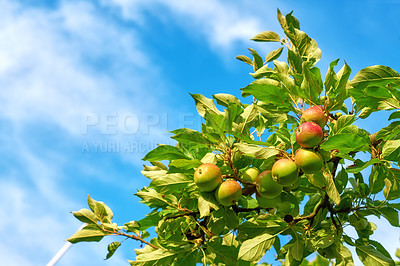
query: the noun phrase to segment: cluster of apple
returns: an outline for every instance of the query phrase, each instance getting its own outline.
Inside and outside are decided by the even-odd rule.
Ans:
[[[314,148],[319,145],[323,138],[323,130],[328,118],[325,113],[323,107],[319,106],[313,106],[303,112],[300,120],[301,124],[296,131],[296,141],[301,147],[296,152],[294,158],[283,158],[276,161],[273,165],[271,170],[266,170],[261,173],[254,179],[258,193],[257,198],[261,207],[274,207],[270,205],[276,202],[277,197],[279,197],[283,190],[283,187],[289,187],[294,185],[299,179],[299,168],[303,173],[312,174],[321,170],[324,164],[323,158]],[[254,178],[254,174],[251,176],[251,171],[259,171],[253,168],[253,170],[248,169],[243,176],[249,178]]]
[[[228,206],[232,205],[237,202],[240,198],[242,194],[242,190],[241,186],[237,181],[232,179],[222,180],[222,174],[220,169],[217,165],[210,163],[206,163],[199,166],[196,170],[194,174],[194,180],[197,185],[201,191],[210,192],[215,190],[215,197],[220,204],[224,206]]]
[[[294,185],[299,179],[299,168],[303,173],[310,174],[315,173],[321,170],[324,164],[323,158],[314,148],[319,145],[323,138],[323,129],[327,121],[327,117],[322,106],[313,106],[304,111],[301,117],[301,123],[296,132],[296,141],[301,147],[296,152],[294,158],[283,158],[278,160],[273,164],[272,169],[261,172],[255,167],[251,167],[242,173],[241,179],[250,182],[255,183],[257,192],[257,199],[261,207],[274,207],[270,205],[275,202],[282,192],[284,187],[289,187]],[[241,186],[236,180],[230,179],[223,181],[222,174],[220,168],[214,164],[206,163],[197,168],[194,175],[194,180],[200,190],[210,192],[215,190],[215,197],[220,204],[228,207],[238,201],[242,194],[242,190]]]

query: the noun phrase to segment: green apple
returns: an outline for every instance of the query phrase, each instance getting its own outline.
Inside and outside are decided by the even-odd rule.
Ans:
[[[201,165],[200,165],[196,170],[194,174],[194,181],[201,191],[203,191],[207,192],[212,191],[217,188],[220,183],[221,185],[222,179],[222,174],[220,169],[217,165],[210,163],[206,163]]]
[[[312,174],[317,172],[321,170],[324,164],[324,160],[320,154],[310,149],[303,149],[301,148],[296,151],[295,158],[295,162],[298,167],[305,173],[308,174]]]
[[[242,180],[250,182],[255,182],[256,179],[259,173],[259,171],[258,169],[254,167],[250,167],[243,172],[242,177],[241,175]]]
[[[284,158],[275,162],[272,168],[272,175],[274,180],[278,183],[283,186],[289,186],[294,183],[295,183],[298,178],[298,168],[294,161],[290,159],[286,158]]]
[[[321,127],[317,124],[313,122],[305,122],[298,127],[295,135],[297,143],[304,148],[312,148],[316,146],[322,141],[323,137],[323,132]]]
[[[237,181],[233,180],[227,180],[223,182],[222,182],[216,190],[215,193],[215,197],[220,204],[224,206],[230,206],[236,203],[240,198],[242,194],[242,190],[241,186]]]
[[[268,170],[265,171],[261,172],[258,176],[256,180],[256,188],[258,193],[262,196],[270,199],[275,198],[281,194],[282,190],[282,186],[273,180],[272,175],[272,171]]]
[[[325,108],[321,106],[313,106],[303,111],[300,122],[302,123],[307,122],[314,122],[318,124],[321,128],[324,128],[325,124],[327,123],[328,117],[325,112]]]

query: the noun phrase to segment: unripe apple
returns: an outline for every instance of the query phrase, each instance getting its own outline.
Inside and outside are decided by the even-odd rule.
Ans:
[[[258,193],[263,197],[271,199],[276,197],[280,195],[282,191],[282,186],[273,180],[272,175],[272,171],[268,170],[261,172],[258,176],[256,180],[256,188]]]
[[[272,175],[274,180],[278,183],[283,186],[289,186],[294,183],[298,178],[298,168],[294,161],[290,159],[284,158],[275,162],[272,168]]]
[[[242,180],[250,182],[255,182],[256,179],[259,173],[259,171],[258,169],[254,167],[250,167],[243,172],[242,177],[241,175]]]
[[[323,136],[323,132],[320,126],[317,124],[313,122],[305,122],[298,127],[296,133],[296,140],[298,144],[304,148],[312,148],[318,145],[322,140]]]
[[[328,119],[328,116],[325,114],[324,107],[320,106],[312,106],[304,111],[302,114],[300,122],[302,123],[307,122],[314,122],[318,124],[323,129]]]
[[[321,170],[324,164],[324,162],[322,157],[319,153],[312,151],[314,150],[304,149],[301,148],[296,151],[295,158],[295,162],[296,164],[304,173],[309,174],[315,173]]]
[[[280,195],[274,198],[266,198],[262,196],[257,193],[256,198],[258,202],[259,207],[264,208],[277,208],[278,204],[281,203],[281,199]]]
[[[227,180],[223,182],[222,182],[215,192],[215,196],[217,200],[221,205],[226,206],[230,206],[236,203],[240,198],[242,194],[242,190],[241,186],[237,181],[233,180]]]
[[[200,165],[196,170],[194,174],[194,181],[201,191],[203,191],[207,192],[212,191],[217,188],[218,185],[221,184],[222,180],[222,174],[220,169],[217,165],[210,163],[206,163],[201,165]]]

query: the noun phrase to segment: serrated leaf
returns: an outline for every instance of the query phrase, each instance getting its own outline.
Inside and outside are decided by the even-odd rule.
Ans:
[[[391,113],[388,119],[389,120],[395,119],[399,119],[400,117],[400,111],[396,111],[396,112]]]
[[[176,130],[170,132],[176,135],[171,136],[171,138],[174,139],[179,142],[184,143],[188,143],[192,145],[209,147],[209,146],[213,144],[205,135],[195,130],[190,129],[186,128],[183,128]]]
[[[185,170],[188,170],[196,168],[202,164],[202,163],[200,160],[196,159],[191,160],[185,159],[179,159],[171,161],[169,166]]]
[[[215,105],[213,100],[206,97],[200,94],[190,94],[195,101],[197,110],[201,117],[202,116],[204,119],[206,111],[210,112],[210,113],[219,115],[223,113],[219,111]]]
[[[173,195],[169,194],[165,195],[160,193],[153,189],[149,188],[143,188],[143,189],[135,194],[137,196],[141,198],[141,202],[146,204],[147,206],[152,207],[164,207],[168,205],[171,206],[175,207],[177,204],[177,198]]]
[[[356,245],[356,252],[361,261],[364,265],[375,266],[393,266],[394,264],[393,260],[392,259],[385,256],[374,248],[372,246]]]
[[[382,157],[383,159],[397,162],[400,162],[400,140],[389,140],[385,142],[382,147]]]
[[[263,65],[263,61],[262,59],[257,52],[257,51],[251,48],[248,48],[249,52],[250,51],[253,56],[253,65],[254,71],[256,71],[262,67]]]
[[[160,193],[170,193],[181,190],[182,188],[186,188],[189,184],[193,182],[193,180],[188,178],[186,175],[179,173],[174,173],[172,174],[167,174],[160,176],[156,178],[150,183],[149,187],[154,189],[158,191]]]
[[[121,244],[120,242],[113,242],[109,244],[107,248],[108,252],[106,256],[106,260],[110,258],[115,252]]]
[[[338,255],[337,259],[336,263],[337,262],[336,266],[354,266],[354,262],[352,256],[352,255],[349,249],[343,245],[343,243],[339,242],[341,243],[335,243],[335,247],[337,255]]]
[[[170,250],[162,249],[158,249],[147,253],[142,253],[137,256],[135,261],[129,261],[130,265],[134,266],[161,265],[172,265],[172,262],[177,258],[179,254],[180,254],[186,251],[184,250],[179,250],[175,252],[174,252]]]
[[[320,145],[321,149],[329,151],[332,150],[339,150],[339,152],[344,153],[348,153],[352,151],[357,151],[362,150],[368,147],[368,143],[361,136],[352,134],[339,133],[339,134],[329,137],[325,142]]]
[[[253,66],[253,62],[249,57],[242,55],[238,55],[240,56],[236,56],[236,60],[237,59],[250,65]]]
[[[364,162],[359,159],[357,159],[353,164],[353,165],[347,167],[346,170],[347,173],[358,173],[362,171],[364,169],[373,164],[377,164],[382,162],[378,159],[374,159],[367,161],[369,162]]]
[[[88,194],[88,204],[90,208],[97,217],[98,220],[103,223],[111,223],[113,217],[113,213],[111,209],[103,202],[94,200]]]
[[[282,54],[283,48],[284,47],[281,47],[277,49],[270,52],[266,55],[265,62],[272,62],[272,61],[277,59]]]
[[[237,143],[233,145],[241,152],[249,156],[260,159],[267,159],[278,154],[279,154],[279,150],[278,150],[274,147],[263,147],[250,144],[241,143]]]
[[[347,126],[353,124],[355,120],[355,116],[353,115],[344,115],[340,117],[339,118],[335,123],[332,129],[332,130],[331,134],[334,135],[341,132],[341,130],[345,128]]]
[[[238,259],[241,259],[247,261],[257,261],[261,259],[261,258],[265,253],[265,252],[271,248],[275,239],[275,235],[265,234],[263,234],[251,239],[249,239],[243,242],[239,250]]]
[[[280,42],[281,38],[280,37],[277,33],[270,31],[265,31],[263,32],[258,34],[251,39],[251,40],[259,42]]]
[[[145,155],[145,157],[141,160],[150,161],[155,161],[170,160],[168,161],[179,159],[189,159],[181,150],[176,147],[168,145],[160,145]]]
[[[90,224],[88,225],[87,225],[82,229],[78,231],[69,238],[66,240],[68,241],[74,244],[74,243],[83,242],[97,242],[101,240],[104,236],[109,235],[111,233],[107,233],[102,230],[99,225],[95,224]]]
[[[378,210],[381,212],[381,213],[388,221],[392,226],[400,227],[399,222],[399,214],[397,210],[393,208],[389,207],[383,207]]]
[[[339,204],[341,200],[340,195],[336,187],[331,173],[329,172],[324,171],[323,174],[325,181],[326,187],[326,191],[329,197],[334,203],[338,205]]]
[[[380,65],[376,65],[374,66],[370,66],[363,69],[359,71],[349,83],[354,89],[360,89],[365,88],[369,86],[383,86],[388,84],[392,82],[399,81],[400,77],[398,73],[389,67]]]
[[[257,99],[264,102],[272,103],[276,105],[281,106],[287,102],[288,101],[288,97],[287,95],[281,88],[271,84],[270,80],[262,79],[254,81],[253,82],[244,88],[242,88],[243,93],[252,95]]]
[[[240,106],[241,104],[240,100],[234,96],[230,94],[220,93],[218,94],[214,94],[213,97],[217,102],[218,104],[223,106],[228,107],[230,103],[236,104]]]
[[[76,212],[72,212],[73,214],[79,221],[90,224],[96,224],[98,219],[96,215],[90,210],[86,209],[82,209]]]

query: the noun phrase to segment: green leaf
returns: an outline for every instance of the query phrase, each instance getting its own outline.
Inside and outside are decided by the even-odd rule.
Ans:
[[[382,139],[383,140],[387,140],[398,139],[398,137],[400,134],[400,121],[394,121],[388,126],[383,128],[378,131],[376,136],[376,140]]]
[[[142,160],[149,161],[157,161],[168,160],[170,161],[178,159],[189,159],[181,150],[176,147],[168,145],[161,145],[159,146],[148,153],[145,156]]]
[[[252,83],[242,89],[243,93],[246,94],[251,94],[257,99],[261,101],[271,103],[280,106],[287,102],[288,101],[288,97],[286,93],[279,87],[272,85],[270,80],[262,79],[254,81]]]
[[[257,261],[261,259],[261,258],[265,253],[265,252],[271,248],[275,239],[275,235],[271,235],[266,233],[258,236],[252,239],[249,239],[243,242],[239,250],[238,258],[247,261]]]
[[[393,208],[389,207],[382,207],[384,208],[380,208],[379,210],[381,213],[388,221],[392,226],[400,227],[399,222],[399,214],[397,210]]]
[[[262,67],[263,65],[263,61],[262,59],[257,52],[257,51],[251,48],[248,48],[248,50],[252,53],[253,57],[253,63],[254,71],[256,71]]]
[[[400,140],[388,140],[383,144],[382,151],[382,158],[386,160],[398,162],[400,162]]]
[[[159,221],[162,219],[160,212],[154,211],[145,216],[144,218],[136,222],[139,226],[139,228],[138,229],[142,231],[154,226],[157,226]]]
[[[241,103],[239,99],[232,95],[223,93],[218,93],[220,94],[214,94],[213,97],[217,102],[220,105],[227,107],[232,103],[241,106]]]
[[[339,133],[339,134],[332,136],[329,137],[325,142],[320,145],[321,149],[326,150],[328,151],[337,149],[338,151],[342,153],[348,153],[352,151],[357,151],[362,150],[368,147],[368,143],[365,140],[365,139],[358,135],[351,134]]]
[[[371,246],[360,245],[356,245],[356,252],[361,261],[364,265],[375,266],[390,266],[394,265],[394,263],[392,259],[385,256],[380,252]]]
[[[202,116],[204,118],[206,111],[207,111],[213,114],[222,114],[216,107],[213,100],[206,97],[200,94],[190,94],[195,101],[197,110],[201,117]]]
[[[336,266],[354,266],[354,262],[350,250],[346,247],[340,242],[336,242],[335,245],[336,253],[337,255]]]
[[[120,242],[113,242],[109,244],[107,248],[108,252],[106,256],[106,260],[110,258],[115,252],[117,249],[121,244]]]
[[[283,50],[283,47],[281,47],[268,53],[265,59],[265,62],[273,62],[271,61],[278,59],[281,54]]]
[[[184,159],[178,159],[170,162],[170,167],[174,167],[179,169],[188,170],[196,168],[202,164],[202,163],[200,160],[196,159],[192,160]]]
[[[88,194],[88,204],[90,208],[97,217],[98,220],[102,223],[111,223],[113,216],[112,210],[103,202],[94,200]]]
[[[240,56],[236,56],[236,60],[237,59],[250,65],[253,66],[253,62],[249,57],[242,55],[238,55]]]
[[[210,203],[200,195],[198,198],[198,207],[200,214],[200,218],[207,216],[210,214]]]
[[[184,143],[189,143],[192,145],[205,146],[207,147],[213,144],[210,140],[208,140],[206,136],[198,131],[186,128],[183,128],[176,130],[170,132],[176,135],[171,136],[171,138],[174,139],[179,142]]]
[[[396,111],[396,112],[391,113],[388,119],[389,120],[395,119],[399,119],[400,117],[400,111]]]
[[[107,233],[102,230],[99,225],[95,224],[90,224],[88,225],[87,225],[82,229],[78,231],[69,238],[66,240],[68,241],[74,244],[74,243],[83,242],[97,242],[101,240],[104,236],[109,235],[111,233]]]
[[[96,224],[98,219],[96,215],[90,210],[86,209],[82,209],[77,212],[72,212],[73,214],[79,221],[90,224]]]
[[[193,180],[188,178],[186,175],[179,173],[176,173],[172,174],[168,174],[162,175],[156,178],[150,183],[149,187],[154,189],[158,191],[160,193],[170,193],[181,190],[187,187],[189,183],[193,183]]]
[[[248,105],[236,120],[236,125],[234,126],[234,130],[240,133],[244,133],[252,126],[252,122],[257,118],[259,114],[257,105],[253,104],[249,105]]]
[[[329,197],[334,203],[338,205],[339,204],[341,200],[340,195],[336,187],[331,173],[329,172],[324,171],[323,173],[324,179],[325,177],[326,191]]]
[[[240,151],[246,155],[256,158],[261,159],[267,159],[276,155],[279,154],[279,150],[273,147],[263,147],[250,144],[242,143],[237,143],[233,145]]]
[[[184,250],[179,250],[175,252],[171,250],[162,249],[158,249],[147,253],[143,253],[136,256],[136,261],[129,261],[129,262],[132,266],[163,265],[173,265],[174,260],[178,257],[178,255],[186,251]]]
[[[152,208],[153,207],[165,207],[168,205],[174,207],[176,207],[177,203],[178,203],[176,197],[173,195],[169,194],[165,195],[160,193],[153,189],[144,187],[141,191],[140,191],[135,194],[137,196],[141,198],[141,202]]]
[[[355,120],[355,116],[353,115],[344,115],[340,117],[339,118],[335,123],[332,129],[332,130],[331,134],[334,135],[341,132],[346,126],[353,124]]]
[[[277,33],[270,31],[265,31],[263,32],[258,34],[254,37],[251,40],[259,42],[280,42],[281,38],[280,37]]]
[[[346,186],[347,186],[348,180],[348,175],[343,167],[338,173],[335,178],[335,185],[339,193],[342,193]]]
[[[391,168],[387,174],[387,178],[385,178],[384,183],[385,183],[384,194],[385,198],[389,200],[400,198],[400,170]]]
[[[358,173],[362,171],[364,169],[371,165],[380,163],[382,162],[378,159],[374,159],[367,161],[369,162],[364,162],[359,159],[357,159],[353,164],[353,165],[347,167],[346,170],[347,173]]]
[[[350,85],[355,89],[360,89],[365,88],[369,86],[384,86],[392,82],[399,81],[400,77],[398,73],[389,67],[380,65],[376,65],[374,66],[370,66],[363,69],[358,72],[350,82]]]
[[[293,244],[290,248],[291,254],[295,260],[299,261],[303,261],[302,260],[304,256],[303,255],[305,244],[299,237]]]

